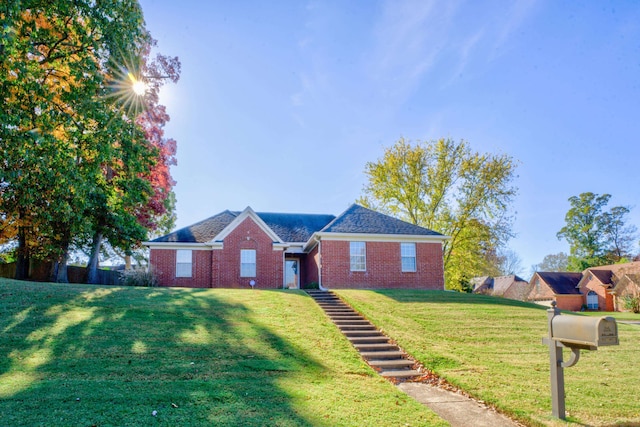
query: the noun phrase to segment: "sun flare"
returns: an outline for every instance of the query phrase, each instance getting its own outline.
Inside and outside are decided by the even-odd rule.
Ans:
[[[132,73],[128,73],[129,78],[131,82],[131,87],[133,91],[136,95],[141,96],[145,94],[147,90],[147,85],[144,81],[137,78]]]
[[[141,70],[142,66],[139,58],[130,57],[132,58],[124,59],[123,63],[113,65],[112,70],[111,92],[106,96],[114,98],[118,101],[124,110],[126,115],[130,117],[134,117],[145,109],[145,96],[148,90],[148,86],[141,76]]]

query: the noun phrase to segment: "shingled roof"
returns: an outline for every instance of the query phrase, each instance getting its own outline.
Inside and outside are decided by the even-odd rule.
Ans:
[[[373,211],[353,203],[346,211],[336,218],[335,215],[317,214],[274,213],[254,212],[284,243],[303,243],[308,241],[315,232],[332,233],[402,235],[445,237],[440,233]],[[243,212],[226,210],[209,218],[189,226],[182,228],[164,236],[154,239],[149,243],[206,243],[212,241]]]
[[[281,238],[283,242],[306,242],[314,232],[319,231],[336,217],[332,215],[316,214],[265,213],[256,213],[257,216]],[[213,239],[241,214],[241,212],[226,210],[209,218],[166,235],[152,240],[153,243],[206,243]]]
[[[335,219],[335,215],[307,214],[269,213],[257,213],[258,216],[281,238],[283,242],[307,242],[315,232],[321,229]]]
[[[528,282],[516,275],[508,275],[504,276],[494,277],[493,288],[493,296],[500,296],[504,295],[511,286],[518,282],[525,283],[528,285]]]
[[[582,277],[582,273],[566,272],[537,272],[540,278],[552,289],[555,294],[565,295],[570,294],[581,294],[581,293],[577,286]]]
[[[398,219],[363,207],[354,203],[342,214],[324,228],[321,232],[332,233],[378,234],[391,235],[439,236],[444,237],[444,235],[428,229]]]
[[[209,241],[217,235],[237,217],[238,213],[226,210],[209,218],[189,226],[177,230],[169,234],[157,238],[151,241],[154,243],[204,243]]]

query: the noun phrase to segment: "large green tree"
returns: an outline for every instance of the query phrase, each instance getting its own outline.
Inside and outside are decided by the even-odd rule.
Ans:
[[[466,291],[471,278],[493,271],[496,251],[504,245],[512,235],[509,207],[517,191],[513,183],[515,176],[515,162],[511,156],[474,152],[466,141],[455,142],[449,139],[413,143],[402,138],[391,147],[386,149],[382,158],[366,164],[365,172],[369,179],[358,202],[364,205],[450,236],[443,246],[446,288]]]
[[[558,239],[565,239],[570,247],[570,251],[567,268],[571,271],[581,271],[590,267],[620,262],[627,257],[632,257],[633,244],[636,239],[637,234],[635,226],[627,224],[627,216],[630,211],[628,207],[618,206],[605,210],[611,197],[610,193],[600,195],[590,192],[585,192],[577,196],[573,196],[568,199],[571,206],[565,216],[565,225],[557,234]]]
[[[109,96],[117,76],[131,77],[131,72],[116,74],[151,42],[139,4],[134,0],[19,0],[0,4],[0,97],[4,105],[0,112],[0,219],[17,229],[18,263],[16,277],[25,278],[30,256],[55,260],[58,267],[54,279],[66,282],[66,261],[70,248],[80,244],[82,236],[94,234],[103,218],[109,218],[108,227],[112,235],[127,241],[143,239],[144,229],[137,220],[138,214],[154,193],[153,184],[144,176],[157,161],[159,150],[147,139],[144,131],[129,110],[123,110],[120,98]]]

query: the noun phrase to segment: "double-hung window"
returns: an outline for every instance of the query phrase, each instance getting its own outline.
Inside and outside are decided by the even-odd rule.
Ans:
[[[366,247],[365,242],[350,242],[350,271],[366,271]]]
[[[176,277],[192,277],[192,250],[183,250],[181,249],[176,251]]]
[[[401,268],[402,272],[416,272],[416,247],[415,243],[400,243],[401,261]]]
[[[241,249],[240,270],[240,277],[256,277],[256,249]]]

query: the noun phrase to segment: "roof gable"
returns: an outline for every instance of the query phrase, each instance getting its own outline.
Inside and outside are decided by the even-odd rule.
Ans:
[[[396,235],[429,236],[446,238],[444,235],[428,229],[398,219],[363,207],[356,204],[353,204],[344,212],[324,228],[321,233],[369,234]]]
[[[211,240],[211,243],[223,241],[238,226],[247,219],[253,220],[263,232],[271,238],[273,242],[283,242],[283,240],[256,214],[251,207],[247,207],[230,223],[217,235]]]
[[[618,296],[626,294],[636,295],[640,295],[640,274],[625,274],[623,278],[619,280],[611,292]]]
[[[612,285],[613,273],[611,270],[589,270],[589,274],[590,272],[601,284],[606,285]]]

